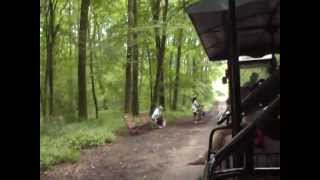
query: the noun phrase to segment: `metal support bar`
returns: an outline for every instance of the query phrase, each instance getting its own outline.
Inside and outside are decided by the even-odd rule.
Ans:
[[[237,168],[220,171],[215,172],[213,176],[215,180],[216,179],[220,179],[236,177],[242,176],[246,176],[250,175],[255,177],[262,176],[279,176],[280,174],[280,168],[278,167],[272,167],[268,168],[254,168],[253,172],[249,174],[242,168]]]
[[[231,79],[230,85],[231,83],[231,110],[232,118],[233,136],[235,136],[240,130],[240,111],[241,113],[240,105],[241,101],[240,94],[240,75],[239,64],[237,48],[237,39],[235,9],[235,0],[229,0],[229,5],[230,13],[229,11],[230,23],[229,31],[230,43],[230,50],[229,59],[231,71],[230,76],[231,74],[230,81]]]
[[[232,126],[232,136],[235,136],[240,130],[240,124],[241,120],[240,117],[241,109],[240,105],[241,101],[240,94],[240,74],[239,65],[237,43],[236,21],[235,4],[235,0],[229,0],[229,20],[228,33],[227,38],[228,36],[229,48],[229,57],[228,62],[230,69],[230,88],[231,86],[230,93],[231,106]],[[235,167],[239,167],[240,163],[239,159],[241,155],[239,153],[235,153],[234,156],[235,161],[234,162]]]
[[[228,126],[223,126],[215,128],[210,132],[209,139],[208,154],[207,158],[207,162],[209,162],[210,158],[210,154],[213,153],[211,149],[212,147],[212,140],[214,133],[218,130],[226,129],[230,129],[230,127]]]

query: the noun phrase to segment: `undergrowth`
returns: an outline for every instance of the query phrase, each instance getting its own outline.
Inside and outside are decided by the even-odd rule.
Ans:
[[[67,162],[73,163],[78,161],[80,154],[80,150],[86,148],[97,146],[106,143],[114,142],[116,139],[116,131],[125,127],[123,119],[123,113],[118,111],[103,111],[99,113],[99,119],[91,119],[80,121],[73,119],[74,120],[60,118],[52,119],[46,123],[41,120],[40,139],[40,166],[41,170],[45,170],[58,163]],[[176,111],[165,111],[164,115],[169,124],[174,123],[178,119],[184,117],[192,116],[191,110],[187,108]]]

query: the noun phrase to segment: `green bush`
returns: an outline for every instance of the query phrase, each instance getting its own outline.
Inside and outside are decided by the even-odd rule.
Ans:
[[[166,111],[164,112],[164,116],[167,121],[167,123],[175,123],[178,118],[187,117],[191,116],[192,114],[191,115],[191,110],[185,109],[187,108],[183,108],[177,111]]]
[[[75,162],[78,160],[81,149],[99,145],[106,143],[115,141],[116,137],[114,133],[119,128],[124,126],[122,118],[122,114],[119,112],[101,112],[99,119],[89,119],[85,121],[72,123],[65,123],[69,121],[65,121],[53,120],[44,124],[42,128],[40,139],[40,165],[41,169],[46,169],[55,164],[62,162]]]

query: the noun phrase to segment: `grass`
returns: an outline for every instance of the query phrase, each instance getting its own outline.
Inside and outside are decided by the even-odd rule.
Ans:
[[[177,111],[166,111],[164,112],[164,116],[167,121],[168,124],[173,124],[175,123],[177,119],[185,117],[189,117],[193,115],[192,114],[190,110],[185,108]]]
[[[107,142],[112,142],[116,140],[115,131],[124,126],[121,113],[119,112],[101,112],[99,119],[89,119],[85,121],[78,122],[68,123],[62,120],[51,120],[53,121],[42,126],[42,132],[40,136],[40,168],[44,170],[50,167],[55,164],[62,162],[75,162],[79,159],[80,151],[81,149],[99,145],[103,144]]]
[[[106,143],[113,142],[116,140],[116,136],[115,132],[119,129],[125,127],[122,113],[118,111],[113,112],[111,111],[103,111],[99,113],[99,119],[90,119],[82,121],[78,121],[66,119],[67,120],[59,119],[51,119],[50,122],[44,123],[41,119],[40,148],[40,166],[41,170],[45,170],[56,164],[63,162],[69,162],[73,163],[78,161],[80,154],[80,150],[86,148],[97,146]],[[178,111],[165,111],[165,117],[170,125],[174,123],[178,118],[192,116],[190,109],[185,108]]]

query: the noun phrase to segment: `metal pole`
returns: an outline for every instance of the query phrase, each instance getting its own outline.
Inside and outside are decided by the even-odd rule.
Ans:
[[[230,72],[231,94],[231,104],[232,126],[233,132],[232,134],[233,136],[237,134],[240,130],[240,117],[241,111],[240,106],[241,102],[240,91],[240,73],[238,56],[237,41],[236,21],[235,12],[235,0],[229,0],[229,7],[230,13],[229,11],[230,23],[229,31],[230,41],[230,48],[229,61],[231,70]]]
[[[231,91],[230,95],[231,105],[232,128],[232,136],[235,136],[240,130],[240,124],[241,120],[240,117],[241,111],[240,82],[240,73],[238,56],[237,41],[236,17],[235,10],[235,0],[229,0],[229,24],[228,29],[229,29],[228,33],[229,39],[229,50],[230,83]],[[241,162],[240,157],[241,159],[241,153],[235,153],[234,156],[234,165],[235,167],[239,167]]]

